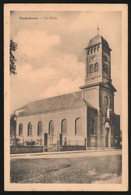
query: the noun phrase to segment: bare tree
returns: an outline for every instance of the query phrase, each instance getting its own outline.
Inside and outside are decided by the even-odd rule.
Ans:
[[[13,53],[15,52],[18,46],[19,45],[12,40],[10,40],[10,75],[13,75],[11,74],[16,75],[17,74],[16,71],[16,67],[15,62],[17,61]]]

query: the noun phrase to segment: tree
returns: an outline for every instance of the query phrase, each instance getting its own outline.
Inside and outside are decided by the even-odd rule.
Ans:
[[[10,76],[12,74],[16,75],[17,74],[16,71],[16,67],[15,62],[17,61],[13,53],[15,52],[18,46],[19,45],[12,40],[10,40]]]
[[[20,139],[15,136],[14,136],[10,138],[10,142],[12,146],[16,146],[20,145],[19,141],[20,143]]]

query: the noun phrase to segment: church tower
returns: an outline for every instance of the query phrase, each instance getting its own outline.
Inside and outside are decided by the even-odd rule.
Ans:
[[[88,85],[95,83],[102,82],[111,82],[111,50],[108,43],[107,42],[103,37],[98,34],[97,36],[96,36],[92,39],[90,41],[87,48],[84,49],[87,51],[86,66],[86,76],[85,80],[87,86]]]
[[[93,106],[98,109],[98,111],[102,113],[103,117],[104,116],[106,111],[106,107],[109,105],[113,112],[114,110],[114,92],[116,92],[116,90],[112,84],[111,73],[111,50],[108,43],[102,36],[98,34],[95,37],[90,40],[88,46],[85,48],[86,52],[86,68],[85,81],[85,85],[80,87],[83,91],[83,98]]]
[[[97,118],[94,114],[95,121],[97,141],[97,146],[103,146],[104,144],[103,138],[104,134],[104,130],[103,121],[107,119],[108,118],[107,113],[107,108],[109,109],[110,113],[113,117],[114,113],[114,92],[116,92],[116,90],[112,84],[111,73],[111,47],[110,49],[108,42],[100,35],[98,34],[90,40],[87,47],[85,48],[86,52],[86,62],[85,81],[85,85],[80,87],[81,90],[82,88],[82,98],[86,101],[97,110]],[[87,122],[90,123],[89,121],[93,119],[90,118],[93,116],[91,110],[91,112],[87,114],[89,119],[91,119]],[[88,128],[91,128],[88,124]],[[111,125],[110,124],[110,129],[111,129]],[[111,130],[110,131],[110,136],[111,134]]]

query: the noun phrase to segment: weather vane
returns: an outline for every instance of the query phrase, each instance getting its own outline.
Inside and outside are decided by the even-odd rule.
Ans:
[[[99,25],[97,25],[97,30],[99,36]]]

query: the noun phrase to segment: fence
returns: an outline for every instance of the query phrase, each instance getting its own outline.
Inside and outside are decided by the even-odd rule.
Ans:
[[[50,142],[48,143],[51,143],[47,146],[28,145],[24,146],[22,145],[14,146],[10,146],[10,152],[11,154],[30,153],[46,152],[59,151],[65,151],[82,150],[86,150],[86,140],[87,139],[79,140],[64,139],[62,145],[59,143],[61,142],[59,142],[55,144],[53,144],[52,138],[50,138]]]
[[[86,150],[86,139],[78,140],[64,139],[63,142],[62,146],[60,148],[61,151],[65,151],[80,150]]]
[[[70,139],[66,141],[64,139],[63,144],[64,145],[77,145],[81,146],[85,145],[85,140],[70,140]]]

